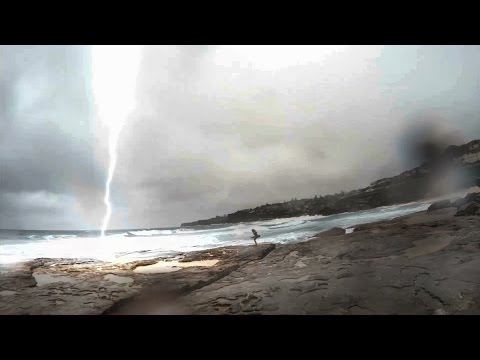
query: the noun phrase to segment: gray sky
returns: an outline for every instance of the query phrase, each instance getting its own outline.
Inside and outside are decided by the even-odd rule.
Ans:
[[[326,46],[322,47],[288,46],[147,46],[144,50],[136,88],[136,107],[123,128],[118,145],[118,162],[112,186],[113,213],[109,228],[175,226],[183,222],[206,218],[267,203],[331,193],[362,187],[381,177],[393,175],[418,164],[405,151],[413,128],[434,122],[436,134],[458,143],[480,137],[479,105],[480,83],[480,46]],[[103,189],[108,163],[107,143],[108,133],[97,117],[92,88],[91,48],[84,46],[0,46],[0,228],[47,229],[87,229],[100,227],[104,211]],[[122,87],[121,72],[112,87]]]

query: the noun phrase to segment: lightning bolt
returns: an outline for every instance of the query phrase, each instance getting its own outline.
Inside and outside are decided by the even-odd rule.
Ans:
[[[92,52],[93,90],[99,119],[108,129],[109,133],[108,146],[109,162],[108,175],[106,180],[104,201],[106,210],[101,229],[101,237],[104,237],[112,214],[111,191],[111,186],[117,162],[117,146],[120,134],[125,123],[135,106],[135,96],[136,80],[138,75],[141,57],[142,46],[110,46],[93,46]]]
[[[112,130],[109,137],[109,150],[110,162],[108,171],[108,175],[105,187],[105,192],[104,201],[106,208],[106,214],[105,214],[101,230],[101,235],[102,239],[105,235],[105,232],[109,223],[112,211],[112,208],[110,200],[110,188],[114,173],[116,165],[117,159],[117,154],[116,150],[119,136],[122,128]]]

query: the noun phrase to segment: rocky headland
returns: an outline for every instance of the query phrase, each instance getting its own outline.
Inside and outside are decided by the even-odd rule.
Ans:
[[[249,209],[240,210],[230,214],[209,219],[183,223],[181,227],[186,227],[230,223],[248,222],[309,215],[329,215],[346,212],[365,210],[383,206],[410,202],[458,190],[480,185],[480,140],[475,140],[460,146],[449,146],[441,153],[430,161],[396,176],[375,181],[365,188],[333,195],[317,196],[313,198],[287,201],[281,203],[267,204]],[[451,180],[447,185],[446,180]]]

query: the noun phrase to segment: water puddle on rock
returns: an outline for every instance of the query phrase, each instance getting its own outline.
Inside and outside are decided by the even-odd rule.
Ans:
[[[132,283],[134,280],[132,278],[128,277],[119,276],[112,274],[108,274],[104,276],[104,280],[110,281],[114,282],[118,284],[125,284]]]
[[[134,272],[138,273],[147,274],[161,273],[177,271],[182,268],[193,267],[210,267],[215,265],[219,260],[215,259],[210,260],[194,261],[189,262],[169,261],[160,261],[154,264],[145,266],[140,266],[135,268]]]
[[[405,255],[409,257],[415,257],[429,254],[440,250],[449,245],[453,238],[447,237],[442,238],[433,238],[421,240],[414,241],[415,247],[410,248],[405,251]]]
[[[62,282],[69,283],[75,283],[76,281],[75,279],[69,276],[63,275],[58,275],[42,273],[34,273],[33,276],[37,282],[37,286],[42,286],[53,283],[58,283]]]

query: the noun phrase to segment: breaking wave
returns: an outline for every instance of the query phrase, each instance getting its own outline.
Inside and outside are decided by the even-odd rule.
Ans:
[[[251,229],[256,229],[261,236],[256,242],[263,243],[287,243],[303,241],[316,234],[334,227],[350,228],[358,224],[390,219],[426,209],[432,201],[425,201],[406,204],[382,207],[363,211],[325,216],[306,216],[241,223],[206,226],[193,226],[186,228],[148,229],[139,229],[107,232],[106,238],[100,239],[98,231],[65,231],[61,232],[0,230],[0,264],[14,263],[42,257],[55,258],[84,258],[111,261],[126,261],[164,256],[173,256],[178,253],[232,245],[251,245]]]

